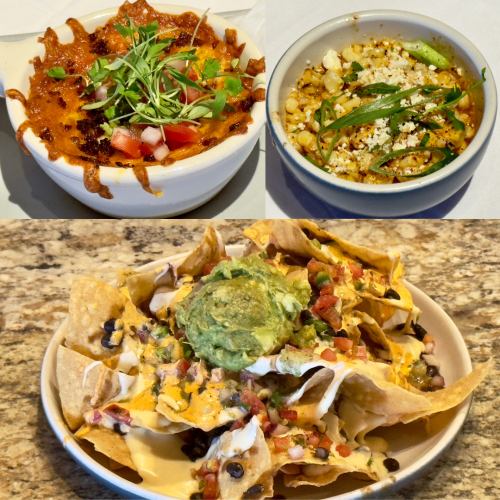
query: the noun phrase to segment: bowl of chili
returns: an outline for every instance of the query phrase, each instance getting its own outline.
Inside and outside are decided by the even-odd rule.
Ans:
[[[6,94],[9,115],[19,143],[55,182],[81,202],[98,211],[112,216],[141,218],[173,216],[200,206],[218,193],[238,171],[255,146],[265,119],[264,58],[252,39],[222,17],[195,9],[166,4],[150,5],[143,0],[90,14],[79,19],[69,19],[65,25],[47,31],[40,39],[34,37],[18,43],[0,44],[0,95]]]

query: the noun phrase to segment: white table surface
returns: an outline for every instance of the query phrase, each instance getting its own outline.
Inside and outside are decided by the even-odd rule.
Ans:
[[[107,217],[83,205],[64,191],[45,174],[32,157],[26,156],[16,143],[15,134],[8,117],[4,100],[0,98],[0,218],[103,218]],[[250,156],[232,180],[217,196],[201,207],[178,217],[182,218],[259,218],[265,216],[265,136],[264,131]],[[72,0],[20,0],[16,2],[9,2],[2,0],[2,16],[0,16],[0,36],[43,31],[49,26],[55,27],[61,25],[69,17],[76,17],[123,3],[119,0],[89,0],[76,2]],[[257,0],[173,0],[170,2],[202,9],[210,8],[212,13],[247,9],[251,9]],[[245,26],[244,30],[248,33],[249,29]],[[158,3],[169,3],[165,0]]]
[[[496,23],[500,17],[500,0],[383,0],[358,0],[351,2],[324,0],[305,2],[301,0],[287,0],[286,4],[280,0],[266,0],[267,34],[280,33],[275,36],[268,36],[266,41],[267,69],[269,76],[282,54],[302,35],[329,19],[358,11],[383,8],[410,11],[430,16],[451,26],[468,38],[485,57],[493,72],[496,82],[500,83],[500,31]],[[496,124],[490,144],[481,164],[472,179],[455,195],[434,208],[409,216],[411,218],[500,218],[500,118]],[[284,166],[268,135],[268,146],[266,154],[266,217],[272,218],[291,217],[355,218],[361,217],[326,204],[305,190]]]

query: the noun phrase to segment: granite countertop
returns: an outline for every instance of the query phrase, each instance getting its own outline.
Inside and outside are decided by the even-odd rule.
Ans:
[[[50,428],[44,414],[40,397],[40,373],[43,355],[54,331],[66,316],[71,282],[74,277],[84,275],[111,281],[116,267],[138,266],[165,256],[193,249],[201,239],[205,226],[212,221],[228,245],[242,241],[242,229],[251,224],[251,220],[196,220],[94,221],[90,220],[20,221],[0,220],[0,227],[0,388],[0,499],[34,499],[121,498],[84,472],[63,449]],[[402,254],[408,280],[424,291],[440,304],[458,325],[468,346],[473,363],[485,361],[500,347],[500,226],[497,221],[426,220],[400,221],[365,221],[319,220],[320,225],[351,241],[382,249],[392,248]],[[476,392],[472,408],[462,431],[451,448],[426,476],[391,497],[392,499],[457,498],[492,499],[500,497],[500,455],[498,444],[500,433],[499,404],[500,379],[497,362],[496,370]]]

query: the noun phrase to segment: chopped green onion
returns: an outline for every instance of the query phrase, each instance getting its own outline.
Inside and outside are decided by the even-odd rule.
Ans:
[[[316,248],[321,249],[321,244],[315,237],[311,242]]]
[[[402,47],[411,55],[417,59],[429,65],[433,65],[441,69],[449,68],[451,64],[449,60],[425,42],[420,40],[415,42],[401,42]]]
[[[327,273],[322,272],[318,274],[318,275],[314,280],[318,288],[321,288],[323,284],[327,282],[331,282],[331,278],[330,277]]]

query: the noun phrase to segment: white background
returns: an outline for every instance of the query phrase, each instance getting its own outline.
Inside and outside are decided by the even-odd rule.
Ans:
[[[472,42],[484,56],[493,72],[496,82],[500,82],[500,30],[497,25],[500,18],[500,0],[353,0],[349,1],[331,0],[267,0],[267,33],[266,48],[267,70],[270,75],[280,57],[297,39],[310,30],[328,20],[342,15],[370,9],[389,9],[411,11],[432,17],[449,25],[460,32]],[[481,164],[472,179],[456,194],[438,206],[410,217],[425,218],[500,218],[500,125],[498,119],[490,144]],[[266,177],[266,216],[270,218],[297,217],[351,218],[358,216],[327,205],[313,196],[300,185],[284,166],[268,135],[266,159],[267,170]]]
[[[15,134],[8,117],[4,100],[0,98],[0,218],[100,218],[104,216],[83,205],[68,194],[57,185],[45,174],[32,157],[26,156],[15,141]],[[185,218],[255,218],[264,217],[265,169],[265,136],[264,132],[250,156],[230,183],[214,198],[206,204],[178,217]],[[78,17],[113,6],[120,6],[123,0],[0,0],[1,13],[0,18],[0,36],[44,31],[49,26],[56,27],[64,23],[68,17]],[[257,0],[160,0],[160,3],[168,3],[185,5],[206,10],[209,6],[212,13],[251,9]],[[261,37],[251,32],[253,27],[247,24],[241,27],[259,44]],[[237,25],[243,19],[237,16],[230,20]],[[256,25],[261,23],[263,19],[258,19]]]

